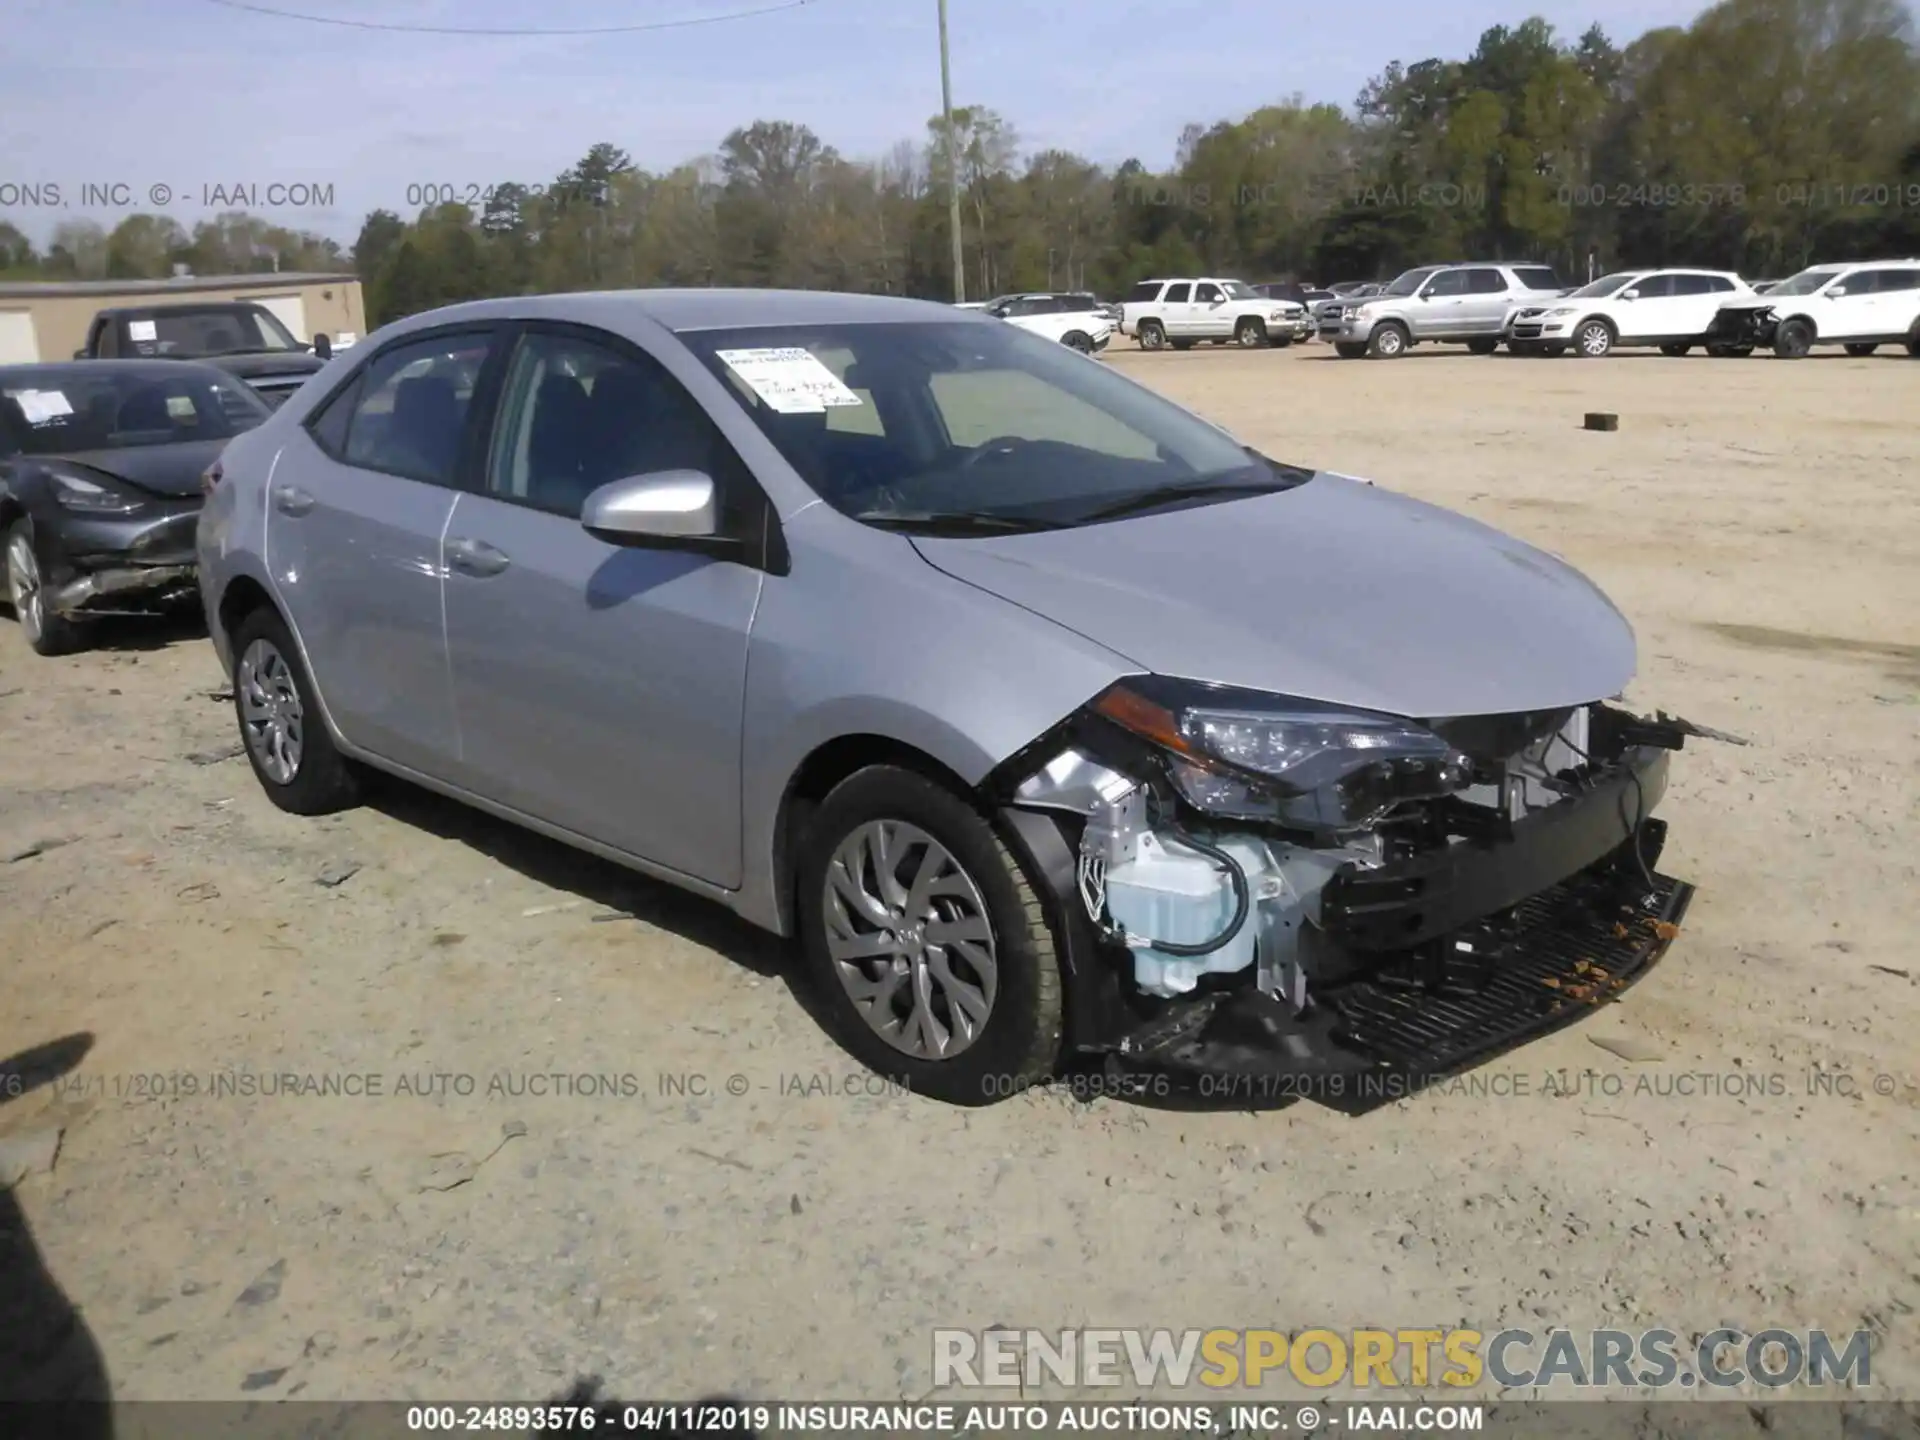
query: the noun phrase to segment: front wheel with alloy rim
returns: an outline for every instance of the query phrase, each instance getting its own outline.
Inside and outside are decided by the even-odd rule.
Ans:
[[[1604,320],[1595,319],[1583,323],[1575,333],[1575,353],[1585,358],[1598,358],[1606,356],[1613,346],[1614,338],[1612,327]]]
[[[15,521],[6,534],[4,552],[7,597],[24,637],[35,653],[44,656],[57,656],[77,648],[80,638],[77,625],[50,609],[33,543],[31,523],[24,518]]]
[[[1051,1074],[1060,1057],[1065,999],[1055,943],[1042,903],[1019,861],[980,813],[953,792],[906,768],[878,764],[858,771],[835,788],[804,826],[796,879],[802,944],[811,980],[835,1036],[858,1060],[920,1093],[959,1105],[983,1105],[1011,1095]]]
[[[1165,346],[1167,338],[1164,328],[1158,321],[1149,320],[1140,322],[1137,331],[1138,342],[1143,349],[1152,350],[1160,350]]]
[[[1368,343],[1367,352],[1376,358],[1389,359],[1402,357],[1408,348],[1409,336],[1401,326],[1394,322],[1387,322],[1376,327]]]
[[[351,807],[359,800],[358,777],[351,763],[338,751],[320,713],[309,678],[285,623],[272,610],[261,608],[245,617],[232,633],[234,703],[247,758],[268,798],[280,809],[300,815],[321,815]]]
[[[1094,347],[1090,336],[1081,331],[1073,331],[1063,337],[1063,343],[1069,348],[1083,354],[1090,353]]]
[[[1792,359],[1804,358],[1811,350],[1814,337],[1813,327],[1805,319],[1794,318],[1780,325],[1776,333],[1773,346],[1776,357]]]
[[[1237,324],[1234,334],[1235,342],[1243,348],[1262,348],[1267,344],[1268,338],[1266,328],[1260,320],[1251,317],[1243,319]]]

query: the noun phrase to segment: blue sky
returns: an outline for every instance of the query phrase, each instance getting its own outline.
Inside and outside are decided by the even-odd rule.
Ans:
[[[877,157],[902,138],[920,138],[940,103],[936,0],[821,0],[761,18],[620,36],[512,38],[376,33],[240,13],[202,0],[5,0],[7,43],[0,57],[0,215],[43,243],[61,219],[91,217],[110,225],[132,209],[161,210],[188,226],[206,216],[206,187],[255,186],[255,214],[350,241],[367,211],[380,206],[411,216],[410,187],[547,181],[601,139],[620,145],[648,169],[711,153],[730,128],[760,117],[801,121],[849,157]],[[1485,27],[1540,13],[1571,39],[1595,19],[1620,43],[1655,25],[1685,23],[1702,7],[1694,0],[1537,0],[1531,7],[1494,0],[1359,0],[1309,7],[1250,0],[949,0],[956,104],[987,104],[1012,120],[1027,150],[1059,145],[1111,164],[1135,155],[1153,167],[1168,164],[1182,125],[1238,115],[1296,93],[1345,105],[1389,60],[1465,54]],[[260,0],[273,7],[383,22],[480,27],[582,27],[729,14],[774,0]],[[267,205],[269,185],[331,187],[332,205]],[[127,207],[81,205],[82,186],[122,187]]]

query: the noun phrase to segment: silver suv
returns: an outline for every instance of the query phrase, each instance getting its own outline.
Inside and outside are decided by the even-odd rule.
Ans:
[[[1277,463],[1110,368],[1001,321],[925,302],[810,292],[648,290],[474,302],[405,319],[356,346],[221,454],[198,525],[199,580],[249,762],[273,804],[306,815],[351,805],[367,771],[387,771],[713,900],[797,943],[821,1013],[856,1056],[926,1093],[974,1105],[1013,1095],[1075,1054],[1208,1074],[1431,1075],[1561,1023],[1589,968],[1621,987],[1660,954],[1691,892],[1657,873],[1667,753],[1683,732],[1608,705],[1635,673],[1635,636],[1621,612],[1565,563],[1479,524],[1361,481]]]
[[[1477,354],[1492,354],[1499,346],[1507,317],[1514,308],[1562,296],[1567,288],[1550,266],[1528,264],[1480,263],[1418,267],[1401,274],[1381,294],[1341,307],[1336,317],[1330,312],[1323,317],[1321,337],[1333,341],[1341,358],[1397,358],[1417,343],[1461,343]]]

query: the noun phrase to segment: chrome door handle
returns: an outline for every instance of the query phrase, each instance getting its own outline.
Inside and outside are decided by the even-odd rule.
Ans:
[[[275,488],[273,492],[275,507],[283,513],[292,516],[303,515],[311,511],[315,504],[315,498],[309,493],[295,486],[284,485]]]
[[[454,537],[446,542],[445,551],[448,564],[451,568],[472,576],[483,578],[499,574],[510,565],[510,557],[492,545],[467,537]]]

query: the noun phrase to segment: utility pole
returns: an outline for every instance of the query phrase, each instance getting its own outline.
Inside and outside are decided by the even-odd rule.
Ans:
[[[958,158],[952,106],[947,14],[947,0],[938,0],[945,143],[948,177],[954,296],[955,304],[966,301]]]

